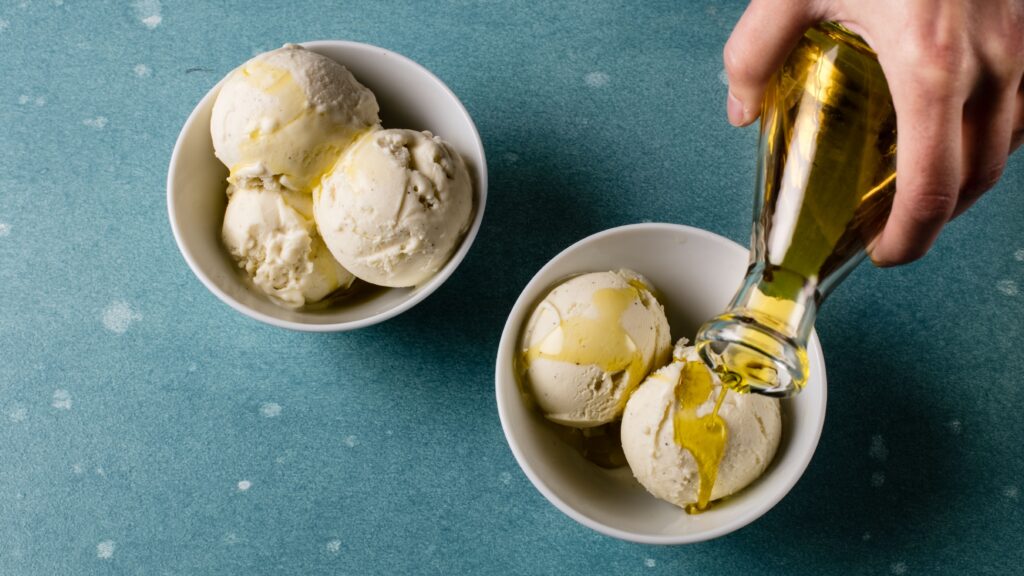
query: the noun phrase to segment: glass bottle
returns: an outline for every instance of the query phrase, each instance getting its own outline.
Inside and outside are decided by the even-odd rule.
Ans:
[[[888,216],[895,188],[896,146],[896,119],[888,87],[877,57],[862,39],[838,24],[826,23],[809,30],[768,85],[762,108],[750,265],[746,276],[727,310],[699,329],[695,344],[702,359],[730,389],[782,397],[795,394],[805,385],[808,369],[806,344],[820,306],[831,290],[865,258],[865,246],[879,233]]]

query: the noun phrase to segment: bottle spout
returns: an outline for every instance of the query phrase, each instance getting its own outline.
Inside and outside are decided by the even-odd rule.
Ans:
[[[713,319],[702,327],[697,336],[697,350],[701,359],[716,375],[725,387],[741,393],[754,393],[776,397],[787,397],[797,394],[807,382],[808,364],[805,345],[796,339],[785,335],[750,316],[727,313]]]

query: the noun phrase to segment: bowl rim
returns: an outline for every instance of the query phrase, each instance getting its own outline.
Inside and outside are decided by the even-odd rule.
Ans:
[[[445,283],[463,261],[475,240],[482,224],[487,199],[488,175],[485,147],[476,125],[462,101],[443,81],[427,68],[406,56],[379,46],[347,40],[312,40],[296,43],[309,49],[337,47],[366,52],[381,52],[384,56],[397,60],[418,70],[455,103],[455,110],[467,125],[480,157],[480,166],[475,166],[474,193],[475,200],[473,219],[459,246],[442,268],[425,283],[414,288],[410,296],[393,307],[368,317],[356,320],[321,324],[282,319],[249,307],[221,290],[199,266],[191,250],[186,247],[179,218],[174,205],[176,177],[186,135],[193,127],[200,113],[217,94],[227,75],[215,84],[195,105],[181,128],[170,157],[166,181],[166,197],[168,216],[176,245],[188,266],[201,283],[220,300],[245,316],[273,326],[304,332],[338,332],[358,329],[385,321],[410,309],[425,299]]]
[[[705,531],[682,535],[661,536],[637,533],[610,526],[585,514],[569,505],[555,494],[532,468],[511,428],[509,409],[502,397],[503,383],[503,370],[507,370],[504,360],[510,361],[518,339],[519,329],[526,317],[527,310],[535,301],[535,296],[526,296],[548,286],[537,286],[548,271],[577,250],[586,245],[606,237],[638,230],[661,230],[703,237],[723,246],[728,250],[749,254],[748,250],[732,240],[706,230],[681,224],[647,222],[615,227],[601,231],[581,239],[560,252],[541,267],[522,290],[511,310],[501,335],[495,365],[495,390],[498,412],[505,438],[520,468],[539,492],[562,512],[577,522],[602,534],[623,540],[642,544],[671,545],[696,543],[720,537],[740,529],[764,515],[787,495],[803,475],[817,448],[823,429],[827,403],[827,378],[823,354],[817,334],[813,329],[808,341],[809,360],[812,364],[811,369],[820,375],[820,403],[811,406],[813,414],[820,414],[813,429],[814,437],[806,452],[798,455],[797,465],[790,468],[789,475],[770,496],[721,526]]]

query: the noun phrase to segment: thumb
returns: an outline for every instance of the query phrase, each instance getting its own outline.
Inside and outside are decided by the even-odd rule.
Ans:
[[[735,126],[744,126],[753,122],[759,115],[765,88],[770,78],[782,64],[807,29],[824,18],[816,2],[803,0],[753,0],[737,24],[724,48],[723,59],[729,82],[728,119]]]

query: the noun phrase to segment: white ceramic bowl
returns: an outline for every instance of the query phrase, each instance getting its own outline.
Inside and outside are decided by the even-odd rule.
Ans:
[[[209,127],[211,111],[220,85],[214,86],[197,105],[182,129],[172,154],[167,181],[167,199],[170,222],[178,246],[189,266],[204,285],[220,299],[243,314],[275,326],[308,331],[343,331],[367,326],[386,320],[416,305],[443,284],[465,257],[477,234],[482,220],[487,194],[487,170],[483,145],[473,121],[460,101],[444,83],[426,69],[408,58],[379,47],[348,41],[313,41],[301,45],[340,62],[377,96],[384,127],[429,130],[451,144],[464,158],[470,170],[474,189],[474,220],[460,246],[446,265],[427,282],[417,287],[381,289],[374,297],[314,310],[290,310],[277,305],[246,281],[222,244],[220,234],[226,202],[225,193],[227,170],[215,157]]]
[[[522,327],[535,304],[560,280],[578,273],[629,268],[647,277],[660,293],[674,337],[693,337],[699,324],[724,310],[746,272],[748,251],[729,240],[701,229],[671,224],[638,224],[611,229],[588,237],[563,251],[546,265],[529,282],[512,309],[501,338],[496,365],[496,389],[498,409],[504,433],[518,463],[537,489],[556,507],[585,526],[620,539],[649,544],[680,544],[708,540],[736,530],[760,517],[784,497],[802,475],[817,446],[825,417],[826,381],[823,356],[816,334],[812,334],[809,345],[810,377],[802,394],[782,401],[783,434],[778,452],[764,475],[741,492],[701,514],[692,516],[652,496],[634,479],[628,467],[606,470],[589,462],[555,436],[539,414],[524,404],[512,366]]]

